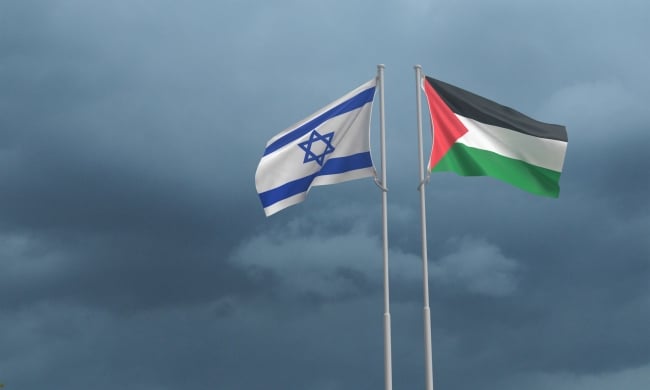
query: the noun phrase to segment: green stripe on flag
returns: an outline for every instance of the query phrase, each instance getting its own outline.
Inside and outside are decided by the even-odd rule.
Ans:
[[[558,172],[537,166],[518,160],[502,156],[490,151],[468,147],[456,142],[430,172],[438,172],[451,171],[463,176],[488,176],[499,179],[526,191],[539,195],[558,198],[559,194],[559,184],[560,172]]]

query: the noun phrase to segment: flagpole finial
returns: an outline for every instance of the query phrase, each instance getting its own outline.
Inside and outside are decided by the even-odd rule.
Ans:
[[[422,69],[421,65],[417,64],[415,66],[414,64],[414,69],[419,70],[417,69],[421,70]]]
[[[385,65],[383,64],[378,64],[377,67],[379,69],[384,69],[385,67]]]

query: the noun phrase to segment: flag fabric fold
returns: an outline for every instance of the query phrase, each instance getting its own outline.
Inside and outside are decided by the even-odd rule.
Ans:
[[[371,159],[369,134],[372,105],[376,87],[376,80],[372,79],[306,118],[278,134],[269,140],[258,166],[255,176],[256,188],[266,215],[269,216],[285,208],[304,201],[311,186],[333,184],[356,179],[375,176],[375,170]]]
[[[457,87],[427,76],[422,79],[422,86],[428,102],[433,130],[433,143],[428,168],[430,172],[454,172],[463,176],[489,176],[499,179],[526,191],[539,195],[553,197],[559,197],[559,179],[562,171],[568,139],[565,127],[557,125],[540,122],[512,109]]]

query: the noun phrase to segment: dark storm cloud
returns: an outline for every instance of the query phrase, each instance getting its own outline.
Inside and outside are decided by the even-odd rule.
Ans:
[[[64,2],[40,7],[30,3],[7,6],[2,43],[2,120],[0,158],[5,164],[1,176],[0,206],[1,226],[7,241],[25,242],[6,255],[9,269],[1,274],[2,307],[18,309],[43,301],[61,301],[108,307],[118,311],[216,299],[231,294],[247,296],[254,280],[226,264],[226,254],[251,227],[250,220],[260,216],[249,207],[232,207],[243,198],[223,189],[226,182],[237,183],[241,175],[225,169],[214,170],[236,156],[225,139],[211,135],[214,118],[231,110],[206,97],[217,90],[214,77],[196,78],[212,64],[219,70],[214,51],[204,51],[201,44],[180,46],[178,34],[170,34],[165,24],[185,26],[182,15],[155,17],[156,12],[140,3],[133,8]],[[178,32],[200,37],[206,45],[213,40],[201,34],[201,17],[192,27]],[[35,23],[35,29],[24,30],[19,25]],[[166,45],[154,40],[151,36],[165,38]],[[240,209],[236,217],[230,216],[233,208]],[[193,66],[182,58],[194,57]],[[256,200],[251,193],[246,202]]]
[[[649,202],[647,148],[648,99],[647,4],[629,1],[626,6],[573,2],[436,3],[414,0],[396,3],[236,2],[177,4],[171,1],[92,2],[70,1],[2,2],[0,10],[0,382],[11,388],[106,388],[128,384],[128,388],[243,388],[366,389],[382,387],[380,193],[370,179],[312,189],[308,200],[266,220],[254,192],[253,175],[266,139],[373,76],[375,63],[386,63],[386,89],[394,388],[423,386],[421,282],[413,64],[422,63],[425,72],[548,121],[565,124],[570,135],[560,200],[538,198],[491,179],[435,175],[427,187],[431,297],[436,387],[451,389],[475,387],[583,390],[587,385],[632,388],[648,379],[649,274]],[[378,162],[376,105],[372,131],[373,157]],[[428,117],[424,116],[425,143],[430,142]]]

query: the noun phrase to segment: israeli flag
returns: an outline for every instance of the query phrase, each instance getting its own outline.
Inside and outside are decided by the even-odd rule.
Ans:
[[[267,144],[262,158],[257,168],[255,178],[256,188],[267,217],[285,208],[304,201],[311,186],[333,184],[356,179],[376,176],[370,153],[369,135],[372,106],[377,81],[373,79],[275,136]]]

